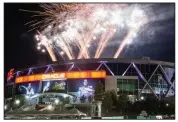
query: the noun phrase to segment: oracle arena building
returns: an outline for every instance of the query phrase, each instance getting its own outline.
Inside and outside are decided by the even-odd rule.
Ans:
[[[98,82],[102,83],[105,91],[110,90],[115,90],[117,93],[117,95],[124,93],[128,94],[130,100],[133,101],[144,99],[148,96],[151,95],[158,99],[163,99],[167,97],[175,95],[175,64],[169,62],[149,60],[142,59],[138,60],[134,59],[85,59],[81,60],[73,60],[66,62],[59,62],[43,66],[31,67],[21,70],[15,71],[11,77],[7,82],[5,90],[5,95],[6,99],[12,98],[13,96],[17,96],[22,95],[29,99],[31,104],[52,104],[55,102],[59,102],[55,99],[61,99],[69,96],[69,102],[72,104],[80,104],[83,96],[87,99],[82,103],[87,103],[92,102],[88,99],[94,95],[95,88]]]

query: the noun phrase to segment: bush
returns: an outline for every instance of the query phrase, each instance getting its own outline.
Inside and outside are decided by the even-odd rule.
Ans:
[[[105,92],[103,102],[102,100],[102,105],[104,109],[106,112],[107,114],[111,109],[112,111],[113,101],[111,96],[111,92],[110,91],[106,91],[108,92]]]

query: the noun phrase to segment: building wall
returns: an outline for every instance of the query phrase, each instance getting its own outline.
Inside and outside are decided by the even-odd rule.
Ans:
[[[105,91],[112,90],[118,91],[117,90],[117,76],[107,76],[105,80]]]
[[[166,96],[174,96],[175,92],[175,70],[174,63],[165,63],[161,61],[142,60],[136,61],[138,60],[129,60],[117,59],[119,60],[111,59],[106,61],[103,59],[94,60],[96,59],[89,61],[90,60],[82,61],[78,61],[80,60],[75,61],[72,63],[66,63],[52,65],[48,65],[46,66],[33,69],[32,68],[33,72],[38,73],[36,74],[47,72],[45,73],[49,73],[53,71],[50,69],[52,69],[56,72],[60,72],[69,70],[70,68],[70,71],[79,71],[94,70],[105,70],[108,76],[106,77],[105,82],[105,91],[113,89],[117,92],[117,79],[124,78],[128,79],[130,78],[137,77],[138,79],[138,88],[139,96],[143,96],[149,94],[153,94],[158,97],[160,96],[160,92],[164,91],[166,94]],[[24,73],[19,75],[25,75],[29,73],[29,70],[23,70]],[[173,84],[173,88],[170,88],[171,84]],[[74,64],[73,68],[71,68],[73,64]]]
[[[105,91],[110,90],[116,90],[117,92],[117,79],[138,79],[138,77],[136,76],[107,76],[105,80]]]

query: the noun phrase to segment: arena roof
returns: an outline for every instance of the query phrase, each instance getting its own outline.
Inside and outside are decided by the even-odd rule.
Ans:
[[[142,64],[158,64],[163,66],[167,66],[173,68],[175,67],[175,63],[163,61],[152,60],[140,59],[134,59],[118,58],[117,59],[111,58],[101,58],[97,59],[78,59],[72,60],[62,61],[52,62],[48,64],[44,65],[28,66],[27,67],[23,69],[21,68],[16,71],[19,71],[30,68],[37,68],[44,67],[49,65],[53,66],[51,65],[57,65],[61,64],[59,65],[70,64],[74,63],[78,64],[93,63],[99,63],[104,62],[108,63],[106,62],[111,63],[133,63],[131,62]]]
[[[75,60],[71,60],[64,63],[72,63],[70,62],[79,63],[91,63],[100,62],[104,61],[102,62],[118,63],[131,63],[131,62],[143,64],[161,64],[159,65],[174,67],[175,65],[175,63],[163,61],[152,60],[138,59],[132,59],[120,58],[116,59],[112,58],[102,58],[98,59],[82,59],[78,60],[80,59]]]

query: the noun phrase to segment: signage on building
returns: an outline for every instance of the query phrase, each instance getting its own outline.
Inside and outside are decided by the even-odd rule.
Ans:
[[[10,81],[13,77],[14,71],[14,67],[12,70],[11,68],[7,75],[7,81]]]
[[[65,73],[55,73],[53,74],[43,74],[42,76],[42,80],[56,79],[65,79]]]
[[[56,80],[71,79],[75,79],[90,78],[105,78],[106,76],[106,72],[104,71],[73,71],[71,72],[58,72],[54,73],[40,74],[33,75],[23,76],[18,77],[15,79],[15,83],[22,83],[26,82],[39,81],[52,80]]]

